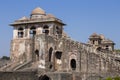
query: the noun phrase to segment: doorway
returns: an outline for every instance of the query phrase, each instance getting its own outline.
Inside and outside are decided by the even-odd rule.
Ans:
[[[70,65],[72,69],[72,70],[76,70],[76,60],[74,59],[72,59],[70,63]]]
[[[35,61],[39,61],[39,50],[35,50]]]

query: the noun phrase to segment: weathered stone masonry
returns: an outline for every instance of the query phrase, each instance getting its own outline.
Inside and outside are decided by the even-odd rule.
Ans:
[[[103,79],[109,76],[119,76],[120,74],[119,72],[120,68],[120,60],[118,55],[114,53],[114,42],[110,40],[106,40],[103,36],[95,34],[91,35],[89,39],[89,43],[83,43],[76,41],[72,40],[63,30],[63,26],[65,25],[61,20],[50,14],[46,14],[45,11],[40,8],[37,8],[32,11],[30,18],[24,17],[18,20],[17,20],[13,23],[10,25],[14,27],[13,34],[13,39],[11,42],[11,54],[10,59],[11,57],[11,62],[1,68],[0,69],[1,70],[0,75],[0,80],[7,80],[10,76],[13,77],[8,80],[95,80]]]

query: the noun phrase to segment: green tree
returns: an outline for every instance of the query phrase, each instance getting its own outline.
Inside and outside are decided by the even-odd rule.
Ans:
[[[4,56],[0,59],[6,60],[10,60],[10,57]]]

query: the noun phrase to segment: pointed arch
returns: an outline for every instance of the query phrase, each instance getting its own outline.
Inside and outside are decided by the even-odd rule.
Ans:
[[[37,50],[39,49],[35,50],[35,60],[38,61],[39,61],[39,50]]]

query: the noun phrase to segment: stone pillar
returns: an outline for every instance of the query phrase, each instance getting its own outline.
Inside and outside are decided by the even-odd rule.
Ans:
[[[27,38],[30,38],[30,28],[28,28],[27,31]]]
[[[19,38],[18,37],[18,32],[17,28],[14,27],[13,34],[13,39]]]
[[[42,29],[43,31],[42,27],[40,27],[36,29],[36,33],[37,35],[42,34]]]

